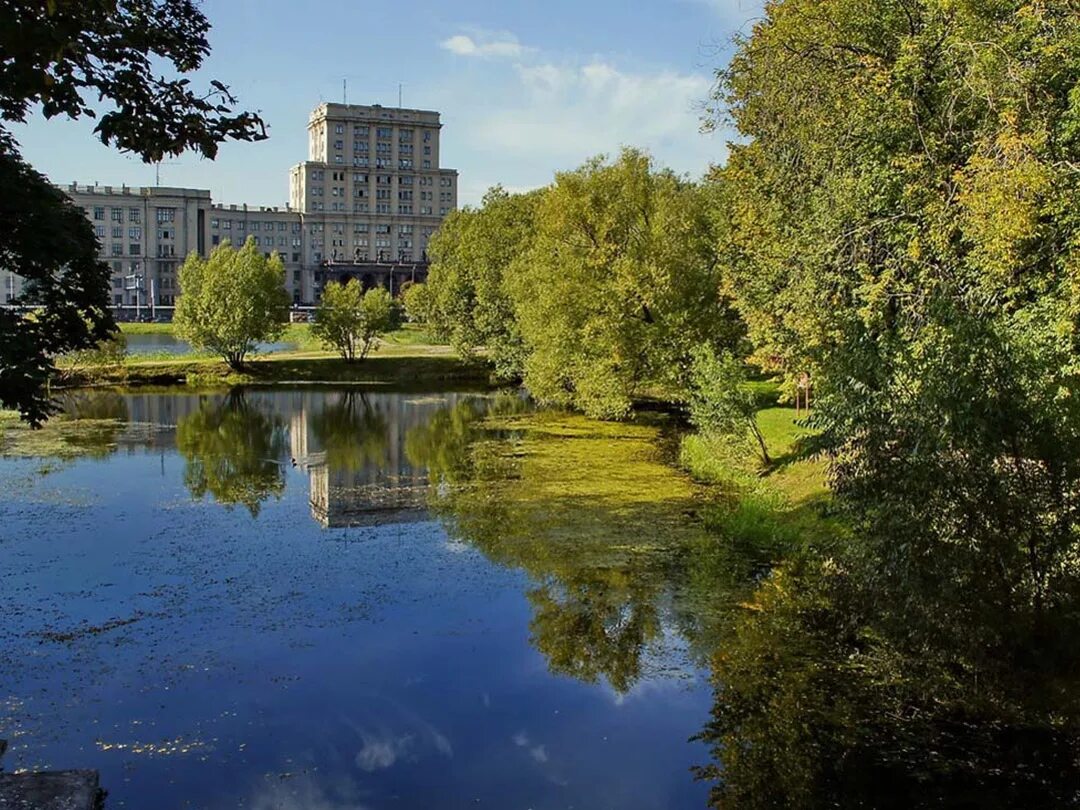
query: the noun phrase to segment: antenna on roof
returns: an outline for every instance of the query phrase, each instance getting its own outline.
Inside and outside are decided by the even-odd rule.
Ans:
[[[399,83],[398,106],[400,110],[403,106],[402,102],[403,88],[403,83]]]
[[[346,106],[348,104],[347,97],[347,78],[343,78],[343,102]]]

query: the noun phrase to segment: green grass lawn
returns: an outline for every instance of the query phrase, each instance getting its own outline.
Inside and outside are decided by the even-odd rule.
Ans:
[[[679,462],[696,480],[719,485],[723,493],[706,512],[706,521],[716,533],[780,553],[792,544],[834,534],[841,528],[836,520],[826,514],[829,497],[826,461],[815,449],[813,440],[817,434],[800,419],[796,419],[794,408],[771,406],[757,411],[758,424],[772,460],[769,465],[763,465],[752,440],[736,441],[691,434],[682,437]]]

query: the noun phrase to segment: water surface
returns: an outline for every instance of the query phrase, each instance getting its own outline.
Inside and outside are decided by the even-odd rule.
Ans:
[[[171,334],[157,333],[125,334],[128,356],[161,354],[181,356],[193,353],[194,349],[189,343]],[[296,344],[287,342],[256,343],[255,352],[263,354],[293,350],[297,348]]]
[[[708,758],[705,747],[689,740],[708,716],[712,698],[697,642],[708,619],[683,583],[695,524],[683,518],[692,493],[686,482],[663,465],[651,427],[598,427],[582,419],[536,418],[518,395],[415,394],[307,388],[206,394],[72,394],[66,400],[68,415],[94,421],[74,459],[10,458],[0,461],[0,587],[5,617],[0,636],[0,737],[10,740],[6,768],[99,768],[111,808],[370,808],[387,807],[656,808],[705,806],[708,790],[688,770]]]

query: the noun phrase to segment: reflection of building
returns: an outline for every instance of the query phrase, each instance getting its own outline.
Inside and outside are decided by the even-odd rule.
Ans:
[[[129,451],[152,447],[166,450],[175,446],[178,425],[187,425],[202,409],[235,408],[250,415],[268,430],[288,430],[288,451],[280,450],[281,457],[265,460],[304,471],[308,479],[311,516],[324,527],[380,524],[422,519],[428,491],[427,468],[410,463],[405,444],[410,431],[424,427],[439,410],[454,407],[468,393],[431,396],[318,389],[311,389],[238,390],[233,393],[176,394],[133,393],[121,395],[103,392],[98,396],[111,398],[107,414],[92,394],[64,405],[71,414],[125,420],[129,425],[115,441]]]
[[[420,518],[425,508],[428,485],[427,471],[411,464],[405,452],[405,440],[410,429],[424,425],[436,410],[456,403],[457,395],[421,400],[398,394],[348,394],[336,392],[317,396],[317,403],[305,395],[290,421],[290,442],[294,462],[309,474],[311,517],[326,528],[408,521]],[[325,446],[326,435],[320,441],[314,422],[334,408],[352,411],[360,426],[354,435],[340,436],[349,446],[330,452]],[[383,431],[376,441],[364,431]],[[350,463],[341,463],[341,456],[347,456]]]

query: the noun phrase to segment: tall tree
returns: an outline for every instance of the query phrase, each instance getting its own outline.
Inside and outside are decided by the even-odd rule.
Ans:
[[[614,161],[595,158],[576,171],[560,173],[541,201],[536,216],[536,236],[509,273],[509,285],[526,352],[525,383],[541,400],[577,407],[596,417],[619,417],[627,412],[633,397],[651,384],[681,389],[685,383],[693,348],[706,342],[720,348],[735,348],[743,337],[743,326],[721,292],[722,280],[709,211],[711,190],[655,168],[647,154],[627,149]]]
[[[186,75],[198,70],[209,52],[208,22],[193,0],[3,0],[0,4],[0,185],[5,191],[0,197],[0,266],[27,279],[21,303],[34,308],[32,316],[10,309],[0,310],[0,405],[18,409],[23,417],[38,425],[51,411],[46,389],[57,354],[92,347],[115,328],[108,310],[108,270],[99,260],[96,238],[82,211],[22,159],[7,125],[25,121],[33,108],[46,117],[96,117],[105,108],[94,130],[102,142],[151,162],[192,149],[212,159],[220,142],[228,139],[255,140],[266,138],[265,125],[256,114],[232,111],[236,101],[222,82],[211,80],[207,91],[196,91]]]
[[[980,596],[1043,610],[1075,591],[1080,503],[1080,319],[1080,15],[1071,1],[958,3],[947,0],[781,0],[767,4],[765,16],[721,75],[715,99],[744,136],[723,173],[731,194],[725,217],[731,240],[730,280],[762,360],[793,376],[809,371],[816,391],[816,419],[835,449],[834,484],[887,570],[881,586],[899,583],[921,554],[933,553],[944,567],[960,547],[980,551],[953,572],[959,581],[983,577],[998,585]]]
[[[253,238],[249,237],[241,249],[236,251],[227,239],[213,250],[207,260],[195,253],[190,254],[181,267],[179,277],[182,295],[177,300],[174,321],[178,334],[198,348],[210,350],[224,359],[234,369],[241,368],[246,357],[258,343],[276,339],[284,331],[288,310],[288,297],[284,287],[285,275],[283,263],[276,251],[267,257],[255,247]]]

